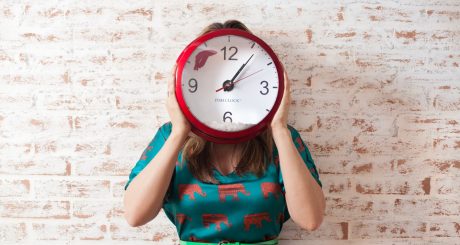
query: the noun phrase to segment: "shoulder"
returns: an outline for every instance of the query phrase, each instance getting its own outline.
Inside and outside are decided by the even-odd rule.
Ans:
[[[302,148],[306,147],[305,140],[304,142],[303,138],[298,130],[293,126],[288,124],[287,126],[291,134],[291,137],[294,142],[299,149],[304,149]]]
[[[300,136],[300,134],[297,129],[293,126],[289,124],[287,124],[287,126],[291,134],[292,137],[293,135],[293,139],[294,139],[299,136]]]
[[[159,127],[158,132],[165,138],[163,139],[167,139],[171,133],[172,129],[172,125],[171,121],[168,121],[164,123]]]

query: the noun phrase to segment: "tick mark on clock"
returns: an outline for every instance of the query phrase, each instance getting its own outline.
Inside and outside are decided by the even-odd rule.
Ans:
[[[230,42],[230,36],[228,36],[228,42]]]
[[[205,47],[207,47],[207,43],[205,41],[204,43]]]
[[[279,88],[277,86],[273,86],[272,88]]]
[[[268,109],[266,109],[266,111],[271,111]]]
[[[271,62],[266,65],[268,66],[273,63]]]
[[[255,43],[256,42],[254,42],[251,47],[251,49],[254,47]]]

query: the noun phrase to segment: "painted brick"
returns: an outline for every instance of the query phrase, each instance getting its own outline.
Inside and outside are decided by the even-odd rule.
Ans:
[[[357,193],[364,194],[377,194],[400,195],[429,195],[431,191],[431,178],[429,177],[424,178],[408,176],[405,176],[405,178],[396,179],[392,177],[383,177],[376,179],[372,177],[362,177],[356,180],[355,189]]]
[[[113,213],[113,209],[114,203],[111,199],[107,199],[102,201],[100,200],[89,202],[83,199],[73,201],[72,206],[72,216],[82,220],[99,220],[110,219],[114,216]]]
[[[38,223],[34,222],[32,225],[32,232],[36,240],[55,240],[59,239],[74,240],[103,240],[107,233],[107,225],[103,223],[88,222],[70,223]]]
[[[27,228],[26,223],[22,222],[1,222],[0,225],[0,241],[9,241],[18,243],[20,242],[24,242],[25,239],[27,239],[28,232]]]
[[[369,220],[364,222],[362,221],[357,221],[351,224],[351,231],[352,229],[351,238],[354,239],[384,238],[420,238],[424,236],[428,233],[428,226],[427,222],[422,221],[410,220],[405,220],[401,219],[401,221],[373,221]]]
[[[47,180],[37,180],[33,182],[34,191],[37,198],[39,197],[46,196],[54,198],[55,197],[65,197],[88,198],[106,198],[110,196],[110,181],[106,180],[60,180],[49,179]]]
[[[38,218],[61,219],[68,219],[71,217],[69,215],[70,205],[69,201],[41,201],[35,200],[31,201],[27,200],[19,201],[0,200],[0,217],[7,218]]]
[[[0,179],[0,189],[2,190],[0,193],[0,197],[28,197],[28,196],[30,192],[30,181],[27,179],[15,180],[17,179]]]

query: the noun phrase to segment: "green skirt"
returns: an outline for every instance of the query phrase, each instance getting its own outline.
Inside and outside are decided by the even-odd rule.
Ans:
[[[180,245],[278,245],[278,239],[274,239],[268,241],[253,243],[249,243],[235,242],[223,241],[216,243],[204,243],[200,242],[184,241],[180,240]]]

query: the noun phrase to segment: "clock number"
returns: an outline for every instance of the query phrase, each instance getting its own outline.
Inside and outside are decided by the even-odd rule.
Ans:
[[[268,94],[269,90],[267,86],[268,86],[268,82],[266,81],[261,81],[260,84],[264,84],[264,83],[266,84],[262,87],[266,89],[266,92],[258,91],[263,95],[264,95]]]
[[[225,122],[227,118],[228,120],[229,118],[230,122],[232,122],[232,118],[230,117],[232,114],[232,113],[228,111],[224,113],[223,118],[223,122]],[[228,114],[230,114],[230,116],[225,116]]]
[[[232,57],[238,52],[238,51],[237,47],[232,46],[232,47],[229,48],[229,51],[234,50],[234,52],[231,56],[230,54],[229,60],[236,60],[238,59]],[[227,48],[225,45],[224,48],[220,49],[224,52],[224,60],[226,60],[226,54]]]
[[[198,86],[197,81],[196,79],[192,78],[188,81],[188,83],[189,87],[190,87],[195,90],[192,90],[189,88],[189,92],[193,93],[196,92]],[[192,81],[194,81],[193,85],[192,82]]]
[[[232,58],[238,51],[238,49],[237,48],[232,46],[231,48],[230,46],[229,50],[232,50],[232,48],[236,51],[229,57],[229,60],[238,60],[235,58],[236,59]]]

